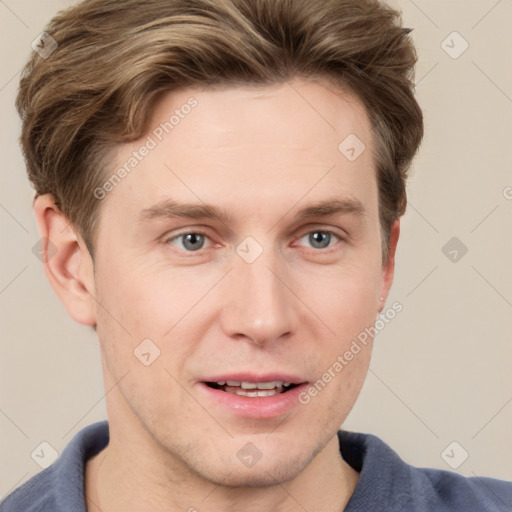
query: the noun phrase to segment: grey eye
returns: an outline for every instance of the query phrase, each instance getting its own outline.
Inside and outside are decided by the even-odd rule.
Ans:
[[[329,232],[317,230],[318,231],[313,231],[307,234],[302,237],[303,238],[307,237],[309,242],[313,248],[318,249],[324,249],[330,246],[330,243],[332,239],[333,234]]]
[[[188,233],[181,234],[175,237],[168,242],[173,243],[178,240],[183,240],[180,248],[182,248],[188,251],[196,251],[202,249],[205,243],[206,237],[201,234],[192,232]]]

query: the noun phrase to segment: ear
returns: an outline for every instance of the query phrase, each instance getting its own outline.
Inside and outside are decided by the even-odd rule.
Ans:
[[[37,197],[34,201],[34,210],[41,240],[40,241],[40,253],[46,275],[51,285],[66,308],[71,317],[78,323],[90,326],[96,326],[96,317],[93,261],[83,240],[76,232],[66,216],[61,213],[52,194],[47,194]]]
[[[383,309],[393,282],[395,262],[395,255],[400,232],[400,218],[397,218],[393,223],[390,231],[389,240],[389,252],[387,261],[384,264],[382,268],[382,275],[379,299],[379,314]]]

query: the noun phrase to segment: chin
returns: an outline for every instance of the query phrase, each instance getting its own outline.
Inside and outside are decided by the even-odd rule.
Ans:
[[[252,488],[269,487],[289,482],[298,476],[308,464],[310,460],[304,460],[304,455],[291,460],[278,460],[272,461],[263,465],[261,461],[252,468],[241,471],[238,463],[227,472],[225,467],[223,471],[212,471],[210,475],[201,475],[206,479],[215,484],[230,488]]]
[[[190,470],[201,478],[211,483],[229,488],[246,488],[269,487],[286,483],[296,478],[309,464],[319,450],[311,452],[301,449],[297,454],[284,453],[280,450],[270,451],[251,467],[245,467],[243,463],[236,458],[225,464],[219,464],[219,459],[213,461],[204,459],[200,461],[194,458],[184,461]]]

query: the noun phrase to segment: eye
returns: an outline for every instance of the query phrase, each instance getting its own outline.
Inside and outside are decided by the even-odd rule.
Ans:
[[[340,236],[330,231],[322,230],[314,230],[302,236],[300,240],[306,238],[309,243],[310,243],[314,249],[325,249],[331,246],[331,242],[341,241],[342,239]]]
[[[187,232],[179,234],[168,239],[166,242],[174,245],[178,245],[178,248],[185,250],[187,252],[194,252],[200,250],[204,247],[205,241],[208,238],[206,234],[201,232]],[[181,243],[177,244],[173,242],[180,241],[181,239]]]

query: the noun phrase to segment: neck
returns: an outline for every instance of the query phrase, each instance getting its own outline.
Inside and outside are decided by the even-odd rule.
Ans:
[[[85,492],[88,512],[102,512],[151,510],[155,512],[184,511],[223,511],[252,512],[264,509],[285,512],[301,509],[328,512],[340,512],[344,509],[356,486],[359,474],[341,458],[337,436],[333,437],[326,446],[297,477],[285,483],[279,482],[272,486],[243,488],[223,487],[204,480],[176,461],[163,459],[161,449],[157,446],[148,451],[139,435],[132,439],[119,439],[111,429],[111,440],[106,448],[87,462],[85,480]]]

